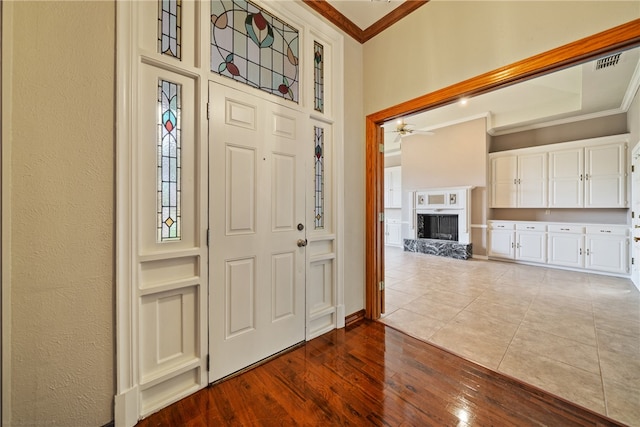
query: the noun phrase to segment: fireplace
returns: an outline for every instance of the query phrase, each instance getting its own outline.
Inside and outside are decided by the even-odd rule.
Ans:
[[[472,255],[472,251],[470,227],[471,191],[473,187],[434,188],[411,192],[413,205],[411,210],[406,212],[408,217],[407,227],[403,233],[404,250],[408,251],[450,257],[458,259],[469,259]]]
[[[417,213],[417,237],[420,239],[432,239],[452,241],[458,241],[458,214],[423,214]]]

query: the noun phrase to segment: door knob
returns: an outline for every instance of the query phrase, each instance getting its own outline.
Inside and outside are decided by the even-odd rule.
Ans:
[[[303,247],[307,246],[307,242],[308,243],[306,239],[299,239],[297,242],[297,246],[299,247]]]

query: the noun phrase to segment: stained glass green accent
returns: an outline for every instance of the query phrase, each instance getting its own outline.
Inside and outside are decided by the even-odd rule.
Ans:
[[[315,229],[324,229],[324,129],[320,127],[314,127],[314,138],[315,142],[314,146],[315,180]]]
[[[157,176],[157,238],[159,242],[171,240],[179,240],[181,236],[181,131],[181,85],[165,80],[159,80],[158,87],[158,127],[157,160],[158,169]]]
[[[181,59],[181,0],[158,0],[158,48],[160,53]]]
[[[211,71],[215,72],[277,96],[297,102],[299,98],[299,37],[298,30],[250,2],[241,0],[232,1],[224,0],[211,0]]]
[[[323,45],[314,40],[314,109],[319,112],[324,112],[324,64]]]

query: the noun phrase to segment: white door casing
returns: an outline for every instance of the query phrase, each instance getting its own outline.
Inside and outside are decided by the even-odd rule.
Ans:
[[[312,152],[312,142],[304,114],[276,103],[211,82],[209,86],[210,120],[209,130],[210,198],[209,220],[211,229],[209,261],[210,269],[210,289],[209,306],[210,334],[209,349],[211,360],[210,382],[218,380],[305,339],[305,246],[297,246],[298,239],[306,245],[305,214],[305,155]]]

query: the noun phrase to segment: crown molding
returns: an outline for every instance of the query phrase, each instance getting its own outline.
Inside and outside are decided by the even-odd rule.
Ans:
[[[425,4],[430,0],[409,0],[405,1],[391,12],[367,28],[363,30],[332,6],[325,0],[301,0],[309,7],[357,41],[362,44],[374,37],[395,23]]]

